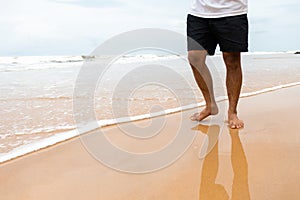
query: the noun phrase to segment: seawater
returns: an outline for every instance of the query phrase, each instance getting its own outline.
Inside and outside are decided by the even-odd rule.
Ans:
[[[0,163],[24,154],[56,143],[70,138],[77,135],[75,116],[83,113],[74,113],[73,106],[74,98],[85,99],[90,97],[83,92],[77,96],[74,96],[74,88],[77,87],[76,82],[82,66],[88,62],[101,62],[101,57],[97,58],[89,57],[84,59],[80,56],[46,56],[42,57],[0,57],[0,115],[1,119],[0,130]],[[97,82],[97,86],[94,93],[93,106],[96,118],[101,126],[117,123],[121,121],[128,121],[147,118],[203,105],[203,98],[193,78],[190,67],[185,56],[172,55],[168,56],[144,55],[136,55],[132,56],[124,56],[107,66],[102,75]],[[248,96],[299,84],[300,78],[300,56],[292,53],[245,53],[242,58],[244,76],[243,81],[242,96]],[[226,71],[221,55],[209,57],[207,64],[212,71],[214,82],[215,95],[220,99],[226,99],[225,81]],[[148,78],[152,77],[153,82],[145,84],[139,77]],[[155,70],[150,66],[156,66],[166,70]],[[95,70],[100,65],[92,65],[91,71]],[[135,69],[139,69],[139,74],[132,73]],[[132,85],[138,86],[133,91]],[[178,96],[185,97],[178,100]]]

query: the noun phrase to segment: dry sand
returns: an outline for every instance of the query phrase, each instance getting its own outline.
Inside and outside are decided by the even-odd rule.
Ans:
[[[0,165],[0,198],[5,200],[14,199],[52,199],[103,199],[107,200],[114,199],[182,199],[186,200],[201,199],[236,199],[243,200],[250,199],[264,200],[268,199],[277,200],[285,199],[294,200],[300,199],[300,135],[300,113],[300,86],[297,86],[242,99],[239,104],[240,116],[245,122],[246,127],[238,131],[216,125],[211,125],[209,130],[206,122],[198,123],[189,121],[188,116],[194,113],[196,109],[166,116],[166,123],[159,135],[147,140],[138,140],[125,136],[117,126],[108,127],[101,129],[109,138],[112,142],[125,149],[135,152],[148,152],[163,147],[174,135],[179,126],[178,122],[185,119],[184,131],[188,134],[195,134],[196,137],[192,144],[182,157],[170,166],[152,173],[142,174],[135,174],[120,172],[105,166],[95,159],[86,151],[79,138],[76,138],[5,163]],[[209,141],[220,133],[219,142],[204,159],[199,159],[199,152],[204,140],[209,137]],[[149,119],[135,123],[141,126],[147,124]],[[134,166],[139,163],[126,163]]]

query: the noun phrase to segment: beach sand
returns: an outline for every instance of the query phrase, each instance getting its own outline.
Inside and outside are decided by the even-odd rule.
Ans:
[[[159,136],[140,142],[125,136],[117,126],[110,126],[101,129],[109,138],[123,148],[131,151],[148,152],[162,147],[171,139],[178,128],[178,120],[185,120],[184,131],[188,134],[196,134],[194,141],[181,158],[171,165],[155,172],[143,174],[136,174],[120,172],[105,166],[95,159],[88,153],[78,137],[73,139],[7,162],[0,165],[0,199],[44,199],[106,199],[186,199],[190,200],[197,199],[245,199],[263,200],[268,199],[277,200],[286,199],[293,200],[300,199],[300,156],[300,122],[300,86],[296,86],[241,99],[239,106],[240,117],[244,120],[246,125],[244,129],[238,131],[229,129],[225,124],[223,129],[219,126],[212,124],[209,130],[206,122],[200,123],[190,121],[188,116],[194,113],[196,109],[168,115],[165,117],[167,121]],[[204,140],[219,134],[220,136],[218,143],[204,159],[199,159],[199,153]],[[140,125],[148,124],[149,119],[133,123]],[[139,163],[128,163],[134,165]]]

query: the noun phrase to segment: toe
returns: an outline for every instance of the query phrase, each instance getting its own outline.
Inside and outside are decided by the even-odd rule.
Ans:
[[[200,114],[196,113],[194,114],[189,118],[193,121],[197,121],[199,115]]]
[[[232,122],[230,122],[230,128],[235,129],[236,127],[236,125]]]
[[[237,121],[239,122],[233,123],[234,125],[235,126],[231,128],[238,129],[245,127],[244,126],[243,122],[241,121]]]
[[[244,122],[242,120],[239,125],[239,128],[243,128],[244,126]]]

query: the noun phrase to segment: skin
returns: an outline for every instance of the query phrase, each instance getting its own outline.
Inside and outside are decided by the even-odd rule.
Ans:
[[[207,52],[206,50],[194,50],[188,52],[188,59],[191,66],[196,82],[200,89],[204,97],[206,104],[205,108],[199,113],[195,113],[195,114],[191,116],[191,120],[196,121],[201,121],[209,116],[218,114],[218,108],[215,99],[214,95],[212,78],[209,70],[205,63]],[[242,83],[242,78],[241,59],[240,52],[223,52],[223,59],[225,63],[227,71],[226,78],[226,85],[229,102],[228,117],[228,121],[230,128],[235,129],[244,128],[244,122],[238,118],[237,111],[237,107],[241,89]]]

